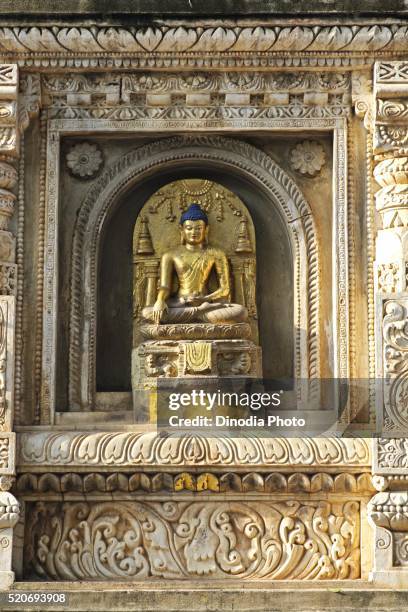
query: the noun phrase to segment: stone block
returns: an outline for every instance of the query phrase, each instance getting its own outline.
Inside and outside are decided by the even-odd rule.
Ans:
[[[328,103],[328,94],[323,92],[306,92],[304,95],[304,103],[307,105],[327,105]]]
[[[264,101],[265,105],[272,106],[286,105],[289,104],[289,92],[269,92],[264,94]]]
[[[146,97],[146,102],[147,106],[167,106],[171,104],[171,94],[147,94]]]
[[[210,104],[211,100],[211,95],[206,93],[191,93],[186,95],[186,102],[187,106],[205,106]]]
[[[87,105],[91,104],[91,95],[92,94],[83,92],[79,93],[74,92],[76,93],[68,93],[67,96],[67,101],[69,105],[74,105],[72,106],[81,105]]]
[[[227,93],[225,96],[225,103],[226,105],[235,106],[249,106],[250,104],[250,94],[238,93]]]

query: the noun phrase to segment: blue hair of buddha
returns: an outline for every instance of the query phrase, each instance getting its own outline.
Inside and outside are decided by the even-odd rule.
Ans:
[[[204,221],[207,226],[208,224],[208,218],[206,212],[202,209],[200,205],[196,203],[191,203],[187,210],[182,213],[180,220],[180,225],[183,225],[187,221],[195,221],[200,220]]]

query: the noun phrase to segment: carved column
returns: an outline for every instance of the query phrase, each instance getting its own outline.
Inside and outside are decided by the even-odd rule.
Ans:
[[[12,431],[13,427],[14,391],[14,371],[15,309],[17,270],[15,259],[15,236],[10,227],[10,222],[14,212],[16,197],[14,190],[17,184],[17,171],[15,166],[19,153],[18,100],[18,68],[16,64],[0,65],[0,589],[9,588],[15,578],[11,568],[13,529],[19,517],[19,503],[8,491],[12,487],[15,471],[15,435]]]
[[[374,484],[382,492],[373,497],[369,506],[369,518],[375,530],[375,544],[373,578],[377,582],[402,587],[406,585],[408,578],[408,336],[408,62],[380,62],[375,65],[374,80],[375,109],[373,150],[374,156],[374,178],[381,187],[375,195],[376,207],[379,214],[380,226],[376,240],[376,259],[374,267],[374,279],[376,322],[377,429],[380,436],[375,442]]]

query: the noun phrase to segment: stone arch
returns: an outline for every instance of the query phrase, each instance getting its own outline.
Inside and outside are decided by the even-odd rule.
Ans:
[[[176,136],[144,145],[126,154],[107,168],[86,195],[80,209],[74,231],[71,269],[69,375],[69,403],[71,408],[86,408],[92,405],[95,392],[97,275],[98,253],[101,232],[122,194],[156,169],[167,167],[189,161],[203,161],[232,170],[246,177],[256,187],[267,193],[272,204],[276,206],[287,228],[293,254],[294,286],[294,369],[296,377],[315,378],[319,376],[319,262],[316,229],[310,207],[296,184],[278,164],[264,152],[249,144],[235,139],[217,136]]]

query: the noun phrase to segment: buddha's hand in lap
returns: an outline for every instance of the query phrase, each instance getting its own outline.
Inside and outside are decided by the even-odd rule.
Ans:
[[[201,307],[203,305],[208,303],[206,296],[202,296],[192,295],[185,298],[184,299],[184,304],[187,306]]]

